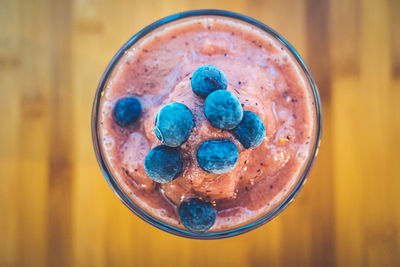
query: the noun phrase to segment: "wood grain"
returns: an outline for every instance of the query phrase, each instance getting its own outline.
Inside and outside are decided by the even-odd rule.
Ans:
[[[90,0],[63,1],[41,0],[1,0],[0,6],[0,173],[0,266],[199,266],[400,266],[400,44],[400,2],[396,0],[296,0],[201,0],[124,0],[112,1]],[[117,49],[133,34],[156,19],[184,10],[201,8],[226,9],[246,14],[262,21],[279,32],[293,44],[308,64],[320,90],[324,116],[323,140],[319,155],[309,180],[298,198],[278,217],[263,227],[238,237],[214,241],[202,241],[179,238],[153,228],[132,214],[109,189],[96,162],[91,142],[90,113],[96,87],[103,70]]]

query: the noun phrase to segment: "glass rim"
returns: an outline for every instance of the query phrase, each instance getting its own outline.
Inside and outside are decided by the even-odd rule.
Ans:
[[[242,234],[255,229],[270,221],[283,211],[293,200],[298,194],[302,188],[314,163],[315,158],[318,153],[322,132],[322,116],[321,103],[317,87],[311,74],[305,63],[299,54],[289,42],[279,34],[268,26],[257,20],[248,16],[238,13],[224,10],[212,9],[197,9],[173,14],[158,20],[145,27],[134,35],[121,47],[108,64],[101,78],[97,88],[92,109],[91,122],[92,139],[97,161],[108,184],[121,201],[135,214],[146,222],[159,229],[178,236],[195,239],[218,239],[230,237]],[[307,78],[307,81],[312,91],[315,109],[316,120],[315,139],[308,161],[302,173],[300,178],[289,194],[271,211],[259,218],[245,225],[232,229],[215,232],[196,233],[172,226],[155,218],[142,209],[123,191],[114,178],[103,155],[101,147],[98,129],[98,116],[101,96],[110,75],[126,51],[138,41],[154,30],[165,25],[179,20],[198,16],[215,16],[232,18],[252,25],[268,33],[286,47],[298,63]]]

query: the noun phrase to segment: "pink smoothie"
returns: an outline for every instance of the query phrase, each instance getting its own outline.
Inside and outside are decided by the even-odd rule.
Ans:
[[[232,229],[249,223],[271,211],[286,198],[298,181],[310,156],[315,136],[316,117],[312,91],[303,72],[289,51],[273,37],[255,27],[233,19],[218,17],[194,17],[165,25],[148,35],[128,50],[115,68],[101,97],[98,129],[102,140],[102,151],[112,174],[126,194],[142,209],[157,219],[176,227],[184,229],[179,220],[177,209],[182,200],[193,196],[211,201],[217,210],[217,218],[210,232]],[[230,132],[217,129],[211,126],[204,115],[203,108],[204,100],[193,93],[190,84],[191,74],[201,65],[215,65],[225,73],[228,79],[228,90],[235,94],[244,105],[243,109],[255,112],[262,118],[266,127],[266,136],[262,144],[254,149],[245,150]],[[190,108],[196,122],[189,139],[179,148],[184,164],[183,173],[174,181],[164,184],[155,183],[147,175],[144,169],[144,160],[148,152],[154,147],[161,144],[154,134],[154,118],[160,108],[169,102],[182,102]],[[195,155],[199,145],[207,139],[231,139],[239,149],[239,160],[233,171],[220,175],[207,173],[198,166]],[[117,100],[130,95],[139,97],[144,111],[136,124],[123,129],[113,121],[112,110]]]

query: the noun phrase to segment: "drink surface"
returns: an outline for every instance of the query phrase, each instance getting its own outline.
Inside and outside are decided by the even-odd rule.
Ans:
[[[217,212],[216,220],[210,232],[231,229],[248,224],[276,208],[288,195],[299,180],[309,159],[315,139],[316,118],[313,95],[305,75],[287,48],[272,36],[254,26],[233,19],[220,17],[194,17],[165,25],[154,31],[127,50],[116,66],[106,85],[100,104],[98,131],[100,136],[102,153],[115,179],[126,194],[142,209],[157,219],[173,226],[184,229],[178,217],[177,208],[182,200],[192,197],[201,198],[212,202]],[[244,149],[231,132],[214,128],[204,116],[204,99],[197,97],[191,89],[190,79],[193,72],[202,65],[215,65],[227,75],[228,90],[237,96],[243,105],[243,110],[253,111],[260,116],[266,126],[266,136],[262,144],[253,149]],[[154,121],[157,113],[166,103],[179,102],[185,104],[193,113],[195,125],[188,140],[179,148],[184,162],[182,174],[172,182],[161,184],[153,182],[144,171],[144,161],[148,152],[154,147],[161,144],[154,134]],[[204,171],[197,165],[196,152],[201,143],[211,139],[228,139],[233,141],[239,149],[239,159],[234,169],[225,174],[211,174]],[[125,96],[138,96],[142,105],[143,113],[135,124],[124,128],[115,123],[112,114],[115,103]]]

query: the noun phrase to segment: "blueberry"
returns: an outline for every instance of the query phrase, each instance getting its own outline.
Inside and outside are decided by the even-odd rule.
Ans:
[[[204,232],[211,228],[215,221],[216,217],[216,211],[213,205],[209,202],[204,201],[196,198],[191,198],[184,201],[180,204],[179,209],[179,216],[182,223],[186,228],[194,232]]]
[[[182,165],[183,167],[182,159],[179,152],[176,148],[172,148],[164,145],[160,145],[153,148],[146,156],[144,164],[145,170],[148,176],[154,181],[160,183],[166,183],[171,181],[178,177],[182,171]]]
[[[216,90],[225,90],[227,87],[227,78],[223,71],[216,67],[212,65],[205,65],[198,68],[193,74],[191,78],[191,85],[193,90],[195,94],[203,98],[205,98],[212,92]]]
[[[197,151],[197,161],[200,167],[207,172],[215,174],[222,174],[228,172],[234,168],[238,160],[239,152],[236,146],[232,141],[228,140],[207,140],[201,144]]]
[[[166,105],[157,113],[155,120],[155,124],[154,131],[157,138],[164,144],[171,147],[178,147],[188,139],[190,135],[191,131],[194,126],[194,119],[192,113],[188,107],[181,103],[174,102]]]
[[[140,103],[138,99],[134,97],[126,97],[117,101],[117,102],[114,107],[113,112],[113,116],[116,123],[122,127],[125,127],[132,124],[137,120],[140,115],[142,111],[142,108]]]
[[[235,128],[239,124],[242,119],[243,115],[243,110],[240,102],[238,98],[234,94],[229,91],[223,90],[217,90],[210,94],[206,99],[204,105],[204,111],[205,115],[211,124],[215,127],[221,129],[230,130]]]
[[[265,137],[266,133],[266,129],[264,124],[262,120],[256,113],[249,111],[244,111],[243,118],[241,122],[233,132],[244,148],[248,149],[249,148],[254,148],[261,144]]]

